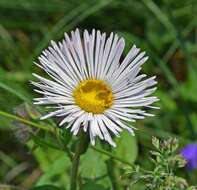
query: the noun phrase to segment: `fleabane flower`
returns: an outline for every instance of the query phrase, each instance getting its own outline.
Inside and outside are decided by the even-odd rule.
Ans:
[[[106,33],[102,33],[93,29],[90,34],[86,29],[83,33],[83,37],[81,37],[78,29],[72,31],[70,37],[66,32],[64,39],[57,43],[51,41],[51,46],[44,50],[39,58],[39,63],[35,63],[46,72],[51,77],[49,79],[33,74],[40,82],[32,82],[38,88],[34,90],[44,96],[40,98],[35,98],[35,104],[44,105],[50,105],[51,111],[40,119],[45,119],[54,116],[62,119],[58,126],[64,126],[72,131],[75,136],[82,129],[89,134],[91,143],[94,145],[96,136],[114,146],[116,145],[111,136],[118,136],[122,129],[126,129],[132,134],[134,134],[131,122],[135,122],[136,119],[144,119],[145,116],[154,116],[145,111],[144,107],[155,108],[150,105],[158,100],[158,98],[150,95],[156,90],[155,83],[156,85],[155,76],[147,78],[145,74],[140,74],[141,67],[149,58],[145,56],[145,52],[140,52],[140,49],[134,45],[124,59],[120,61],[125,45],[125,41],[116,34],[112,33],[107,38]]]

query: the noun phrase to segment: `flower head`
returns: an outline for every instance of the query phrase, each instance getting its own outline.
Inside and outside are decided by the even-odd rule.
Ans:
[[[187,162],[187,168],[188,170],[192,170],[197,169],[197,144],[190,144],[186,145],[182,150],[181,153],[184,158]]]
[[[120,60],[125,46],[125,42],[123,38],[119,38],[117,34],[111,33],[109,37],[106,37],[106,33],[102,33],[94,30],[90,33],[85,29],[82,39],[78,29],[75,30],[71,32],[71,37],[65,32],[65,38],[60,42],[56,43],[52,40],[51,46],[46,49],[39,58],[39,64],[35,63],[46,72],[52,79],[46,79],[36,74],[32,74],[40,81],[32,83],[38,88],[34,90],[44,96],[40,98],[35,98],[35,104],[53,105],[51,112],[41,118],[44,119],[54,116],[63,118],[59,125],[61,126],[65,125],[67,129],[69,127],[75,136],[82,127],[85,132],[89,131],[91,143],[94,145],[96,136],[114,146],[116,145],[112,139],[111,135],[119,136],[119,133],[124,129],[128,130],[133,135],[133,128],[130,123],[138,119],[142,119],[146,116],[153,116],[142,109],[145,107],[151,107],[150,105],[158,100],[157,97],[149,96],[157,89],[153,86],[156,84],[155,77],[146,78],[146,74],[139,74],[142,66],[145,62],[149,58],[145,56],[145,52],[140,52],[140,49],[134,45],[122,62]]]

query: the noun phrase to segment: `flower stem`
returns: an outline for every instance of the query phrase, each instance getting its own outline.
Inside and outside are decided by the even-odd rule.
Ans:
[[[78,189],[77,188],[77,179],[78,169],[80,158],[80,153],[79,155],[76,151],[73,161],[73,164],[71,176],[71,188],[69,189],[74,190]]]
[[[133,164],[129,162],[124,160],[124,159],[118,157],[108,151],[106,151],[106,150],[95,147],[91,147],[91,149],[92,149],[103,154],[107,155],[109,157],[122,163],[128,165],[132,167],[135,166]]]
[[[89,143],[89,139],[87,135],[88,134],[85,134],[82,130],[79,135],[79,141],[76,147],[75,154],[73,158],[72,168],[71,175],[70,190],[77,190],[77,185],[78,171],[80,159],[80,156],[85,153],[88,147]]]
[[[31,126],[41,129],[49,131],[53,131],[53,129],[49,126],[45,126],[31,121],[27,120],[24,118],[8,113],[0,110],[0,116],[2,116],[18,121]]]

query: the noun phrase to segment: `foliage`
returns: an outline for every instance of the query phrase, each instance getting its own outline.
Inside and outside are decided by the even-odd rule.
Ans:
[[[52,185],[41,185],[43,186],[39,186],[32,189],[30,190],[61,190],[61,189]]]
[[[177,168],[181,168],[185,166],[186,162],[180,154],[177,154],[178,142],[179,141],[175,138],[169,138],[171,139],[161,141],[155,137],[152,138],[152,143],[155,149],[154,151],[150,151],[151,155],[150,161],[154,164],[154,167],[151,171],[143,169],[138,166],[134,166],[132,170],[128,168],[127,170],[128,170],[126,174],[128,176],[133,176],[135,177],[135,181],[131,182],[131,184],[136,183],[141,180],[145,185],[147,190],[196,190],[197,188],[193,186],[189,186],[185,179],[176,175],[175,172]]]

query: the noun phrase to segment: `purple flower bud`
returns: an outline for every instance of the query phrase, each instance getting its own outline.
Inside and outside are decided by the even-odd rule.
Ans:
[[[187,168],[190,172],[191,171],[195,169],[197,169],[197,143],[195,144],[189,144],[184,147],[181,152],[182,155],[187,162]]]

